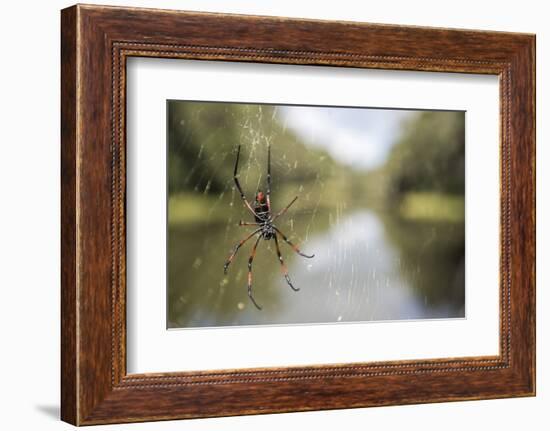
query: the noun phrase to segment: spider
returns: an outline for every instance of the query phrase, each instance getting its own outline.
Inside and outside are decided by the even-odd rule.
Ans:
[[[291,281],[279,247],[278,236],[293,249],[298,254],[306,258],[312,258],[315,256],[302,253],[298,247],[294,244],[275,226],[274,221],[285,213],[298,198],[297,196],[285,207],[274,215],[272,213],[270,200],[271,190],[271,154],[270,145],[268,145],[267,174],[267,184],[266,193],[260,190],[257,191],[254,202],[250,203],[246,198],[238,179],[238,166],[241,146],[239,144],[235,163],[233,179],[245,206],[251,213],[254,217],[255,222],[248,222],[240,221],[238,226],[255,226],[256,229],[235,245],[230,255],[224,265],[224,274],[227,274],[228,268],[238,251],[248,240],[257,235],[257,238],[248,260],[248,296],[257,309],[261,310],[262,308],[255,300],[252,294],[252,265],[258,244],[262,238],[267,241],[274,239],[276,250],[283,274],[287,283],[294,292],[300,290],[294,286]]]

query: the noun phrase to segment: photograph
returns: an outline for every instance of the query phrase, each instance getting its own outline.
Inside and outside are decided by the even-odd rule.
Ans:
[[[201,101],[167,100],[167,329],[274,325],[319,324],[465,318],[465,112],[367,107],[292,105]]]

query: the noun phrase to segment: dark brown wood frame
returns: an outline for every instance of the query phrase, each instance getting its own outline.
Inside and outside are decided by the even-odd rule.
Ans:
[[[535,35],[276,18],[78,5],[62,11],[61,41],[62,105],[62,272],[61,419],[77,425],[374,406],[535,395]],[[126,59],[131,56],[335,66],[362,68],[492,74],[500,76],[501,160],[501,217],[500,266],[500,355],[493,357],[468,357],[413,361],[344,364],[320,366],[128,375],[126,371],[125,329],[125,150]]]

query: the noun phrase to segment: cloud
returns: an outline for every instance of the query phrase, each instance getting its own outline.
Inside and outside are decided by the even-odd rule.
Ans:
[[[309,145],[323,148],[336,160],[351,167],[368,170],[377,167],[384,163],[391,149],[399,135],[402,121],[415,114],[415,111],[359,108],[311,107],[301,106],[281,106],[278,111],[279,118]]]

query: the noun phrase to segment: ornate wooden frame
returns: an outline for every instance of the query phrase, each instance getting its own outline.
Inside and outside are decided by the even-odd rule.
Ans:
[[[62,151],[62,326],[61,419],[76,425],[373,406],[535,395],[535,35],[261,17],[79,5],[62,10],[61,42],[62,54]],[[125,363],[125,96],[126,58],[136,56],[389,69],[493,74],[500,76],[501,136],[501,180],[500,355],[493,357],[468,357],[428,360],[259,369],[127,375]]]

